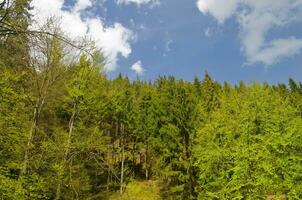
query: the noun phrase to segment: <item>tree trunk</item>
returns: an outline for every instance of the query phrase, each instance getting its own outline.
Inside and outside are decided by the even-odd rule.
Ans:
[[[38,79],[36,79],[37,83],[38,98],[35,105],[34,110],[33,118],[31,126],[29,132],[29,136],[27,142],[27,144],[25,150],[23,167],[21,171],[21,175],[25,175],[27,172],[28,165],[29,159],[29,155],[33,137],[35,131],[38,123],[39,118],[43,108],[48,91],[48,90],[50,86],[50,82],[48,78],[49,74],[47,72],[45,76],[43,79],[41,86],[39,86]],[[49,67],[49,62],[48,65]]]
[[[120,186],[120,194],[124,193],[123,192],[123,188],[124,176],[124,158],[125,160],[124,156],[125,158],[124,151],[124,127],[122,123],[121,126],[121,143],[122,153],[121,168]]]
[[[62,171],[60,172],[59,177],[56,193],[56,198],[54,199],[59,200],[61,197],[61,192],[62,178],[65,170],[65,166],[67,162],[68,157],[70,149],[72,135],[74,124],[75,117],[76,113],[76,103],[75,103],[73,108],[73,112],[71,117],[69,121],[69,128],[68,137],[67,146],[65,151],[65,155],[64,155]]]
[[[149,154],[148,156],[149,152],[148,153],[149,149],[149,146],[148,141],[146,145],[145,160],[145,176],[146,180],[149,180],[149,156],[148,158]]]
[[[23,167],[21,173],[21,175],[25,175],[27,172],[28,161],[29,155],[29,151],[31,144],[32,139],[33,137],[33,133],[36,128],[37,120],[37,106],[35,106],[33,119],[32,122],[31,129],[30,127],[29,135],[27,143],[25,150]]]
[[[107,173],[107,190],[109,190],[110,184],[112,180],[111,181],[112,174],[111,176],[111,171],[112,155],[112,140],[110,130],[108,130],[108,136],[109,140],[108,142],[107,157],[108,170]]]
[[[189,134],[185,131],[183,131],[182,136],[183,136],[184,154],[184,160],[188,163],[188,167],[186,169],[186,173],[188,174],[188,178],[185,183],[185,186],[183,194],[183,199],[185,199],[192,198],[194,195],[194,191],[193,176],[192,167],[190,161],[191,156],[190,145],[190,139]]]
[[[43,97],[42,100],[39,99],[36,104],[34,110],[34,112],[31,126],[29,131],[29,135],[25,149],[25,151],[23,165],[21,172],[21,175],[25,175],[27,172],[28,165],[29,159],[29,155],[32,142],[33,136],[37,126],[40,115],[41,112],[45,101],[45,97]]]

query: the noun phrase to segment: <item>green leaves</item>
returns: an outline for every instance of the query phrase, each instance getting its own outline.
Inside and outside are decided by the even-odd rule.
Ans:
[[[17,170],[21,160],[20,151],[22,151],[24,147],[25,138],[26,132],[29,127],[29,121],[30,121],[27,117],[28,110],[27,105],[26,95],[23,90],[22,85],[23,75],[17,75],[5,68],[0,69],[0,166],[11,166]]]
[[[301,119],[297,118],[295,109],[291,106],[289,102],[284,101],[278,94],[272,93],[270,88],[260,86],[259,84],[253,84],[243,92],[239,90],[235,92],[231,90],[232,96],[222,97],[221,106],[219,109],[212,113],[211,118],[198,132],[194,149],[194,156],[196,157],[195,166],[199,168],[199,179],[202,189],[200,196],[202,198],[210,198],[207,194],[211,194],[220,198],[239,198],[254,199],[263,198],[270,194],[287,194],[292,190],[287,182],[293,182],[291,175],[285,176],[284,172],[289,173],[299,165],[298,162],[289,164],[294,168],[289,168],[288,162],[289,154],[296,154],[290,147],[297,140],[293,136],[293,130],[296,135],[300,135],[298,130],[301,125]]]
[[[161,183],[161,187],[157,192],[164,199],[194,200],[199,199],[267,199],[279,198],[302,199],[302,151],[301,84],[290,79],[290,88],[283,84],[277,86],[255,83],[249,85],[241,82],[236,87],[226,83],[222,86],[206,74],[203,81],[196,79],[192,83],[170,77],[161,77],[153,83],[138,80],[132,81],[121,75],[113,80],[107,79],[100,71],[103,66],[103,58],[100,53],[94,53],[94,61],[83,55],[74,63],[65,64],[62,45],[55,39],[48,38],[49,48],[47,62],[41,61],[39,70],[30,72],[24,69],[21,74],[3,66],[0,71],[0,199],[54,199],[56,195],[62,199],[80,199],[99,198],[106,199],[106,194],[120,190],[126,195],[128,189],[132,187],[131,182],[144,179]],[[26,147],[30,149],[28,156],[28,173],[21,175],[20,170],[22,166]],[[34,133],[28,143],[29,129]],[[29,127],[34,122],[34,129]],[[1,60],[1,67],[5,62]]]

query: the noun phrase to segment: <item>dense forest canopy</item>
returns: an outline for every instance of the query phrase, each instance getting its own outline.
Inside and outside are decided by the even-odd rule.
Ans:
[[[10,200],[39,199],[177,199],[185,200],[204,199],[302,199],[302,83],[290,79],[288,84],[271,85],[258,83],[246,84],[242,82],[236,85],[218,83],[206,72],[202,80],[196,78],[191,82],[177,79],[171,76],[162,76],[152,82],[137,80],[132,81],[122,75],[112,80],[108,79],[103,71],[105,60],[90,41],[79,44],[69,42],[68,36],[64,35],[56,25],[56,20],[51,19],[38,31],[34,32],[28,28],[31,23],[30,0],[3,1],[0,5],[0,185],[0,199]]]

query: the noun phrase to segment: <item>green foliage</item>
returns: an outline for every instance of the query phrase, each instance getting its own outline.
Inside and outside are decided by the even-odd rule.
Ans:
[[[114,194],[109,197],[109,200],[160,200],[162,199],[160,195],[160,186],[158,181],[144,181],[138,182],[140,181],[133,181],[135,182],[131,182],[127,185],[125,193],[122,195],[118,194]]]
[[[26,199],[26,191],[22,186],[22,182],[15,178],[8,177],[9,173],[3,169],[1,169],[0,178],[0,198],[4,200],[21,200]]]
[[[285,196],[290,199],[301,199],[301,134],[302,122],[299,105],[301,98],[297,85],[292,81],[290,90],[281,85],[274,87],[257,84],[248,85],[241,83],[234,87],[226,83],[222,87],[207,75],[203,81],[196,80],[192,83],[176,80],[172,77],[161,77],[154,84],[139,81],[131,82],[126,78],[121,76],[114,80],[107,80],[99,71],[99,66],[83,55],[76,64],[69,67],[57,90],[50,90],[48,100],[41,112],[34,138],[30,161],[31,171],[25,176],[20,175],[22,156],[32,116],[32,108],[27,98],[34,94],[24,89],[24,74],[16,75],[4,67],[1,72],[1,115],[0,123],[1,137],[1,191],[3,199],[54,199],[60,187],[60,199],[78,199],[99,197],[106,198],[110,192],[115,193],[119,187],[124,189],[123,195],[114,195],[109,198],[134,198],[140,194],[152,199],[256,199],[275,198]],[[154,181],[138,183],[132,180],[158,180],[161,184],[156,186],[156,191],[143,188]],[[40,73],[42,79],[47,75]]]
[[[0,162],[1,166],[5,166],[18,171],[20,168],[20,153],[23,149],[24,144],[26,135],[26,131],[29,126],[29,121],[27,113],[28,113],[26,95],[24,92],[23,86],[24,74],[16,75],[6,68],[2,68],[0,71],[0,137]]]
[[[34,174],[31,175],[26,177],[20,177],[14,176],[6,169],[2,168],[1,170],[0,168],[0,198],[4,200],[16,200],[39,199],[43,200],[48,199],[50,199],[50,194],[48,190],[47,184],[44,179],[43,181],[38,175]]]
[[[19,70],[23,68],[28,67],[29,61],[29,53],[28,46],[29,39],[26,34],[17,34],[16,30],[21,31],[19,32],[27,31],[29,25],[30,25],[31,21],[29,12],[30,8],[30,4],[31,0],[16,0],[12,1],[5,1],[10,4],[8,7],[1,8],[0,13],[1,18],[0,29],[1,34],[0,35],[0,66],[3,66],[13,68],[16,70]],[[2,16],[6,16],[3,18],[2,20]]]
[[[108,79],[102,72],[105,60],[102,53],[98,51],[79,56],[58,38],[62,34],[56,25],[54,20],[50,19],[43,29],[52,32],[56,36],[46,35],[33,36],[25,34],[0,37],[0,199],[119,199],[171,199],[179,200],[214,199],[302,199],[302,84],[290,79],[288,87],[285,83],[272,86],[258,83],[248,84],[241,82],[235,86],[225,83],[221,85],[215,81],[206,73],[203,81],[196,78],[192,83],[170,77],[160,77],[154,82],[147,82],[139,80],[132,81],[121,75],[114,79]],[[28,0],[15,0],[11,5],[10,12],[6,20],[19,29],[26,31],[30,21]]]
[[[299,180],[294,178],[296,172],[300,173],[300,163],[299,159],[293,159],[292,156],[296,158],[301,154],[296,151],[302,148],[296,142],[300,142],[299,130],[302,124],[301,119],[296,116],[297,110],[277,94],[272,92],[269,88],[263,87],[257,84],[254,84],[244,92],[231,91],[232,98],[226,97],[222,97],[221,108],[212,113],[211,117],[199,131],[196,140],[196,145],[194,151],[196,159],[195,164],[199,170],[199,195],[200,199],[224,198],[229,199],[265,199],[266,196],[273,195],[285,194],[290,198],[295,199],[292,193],[297,196],[301,195],[300,190],[292,186],[301,184]]]

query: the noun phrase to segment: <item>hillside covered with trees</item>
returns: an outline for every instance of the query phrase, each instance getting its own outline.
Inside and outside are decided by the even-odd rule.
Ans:
[[[114,79],[108,79],[103,69],[106,61],[90,40],[72,41],[62,33],[52,18],[38,31],[33,31],[29,28],[31,23],[29,0],[16,0],[7,5],[7,0],[0,4],[0,193],[0,199],[9,200],[38,199],[102,199],[106,200],[125,199],[172,199],[176,200],[217,199],[302,199],[302,84],[291,79],[288,84],[271,85],[257,82],[249,84],[241,82],[236,85],[218,83],[206,72],[202,81],[197,78],[191,82],[177,79],[171,76],[162,76],[152,82],[137,79],[133,81],[122,75]]]

